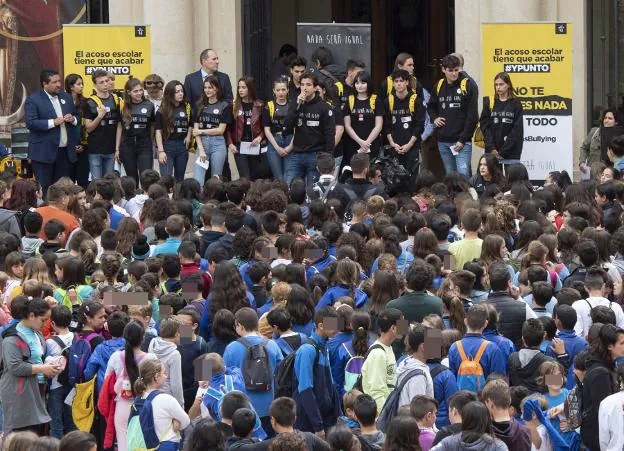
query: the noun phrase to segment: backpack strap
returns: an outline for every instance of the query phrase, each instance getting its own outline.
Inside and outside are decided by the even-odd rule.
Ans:
[[[337,81],[334,83],[337,88],[339,96],[342,96],[344,92],[344,87],[342,83],[339,81]]]
[[[409,110],[411,114],[414,114],[415,110],[415,103],[417,98],[417,94],[415,93],[414,93],[410,96],[409,101]]]
[[[59,336],[55,335],[51,337],[54,342],[58,344],[61,349],[61,352],[63,352],[68,349],[71,345],[71,343],[68,347]]]
[[[430,371],[430,373],[432,380],[439,374],[448,369],[445,365],[443,365],[440,363]]]
[[[343,343],[342,345],[349,356],[349,358],[353,358],[354,356],[349,350],[347,344],[347,342]]]
[[[591,304],[588,300],[589,299],[585,299],[585,301],[588,305],[590,309],[590,313],[592,308],[593,308]]]
[[[354,107],[355,101],[355,96],[353,95],[349,95],[348,97],[348,101],[349,109],[352,111]]]
[[[270,119],[272,120],[274,116],[275,112],[275,102],[272,100],[271,100],[267,102],[267,106],[269,113]]]
[[[437,83],[435,90],[435,94],[438,95],[443,84],[444,80],[444,78],[441,78]]]
[[[188,101],[185,105],[185,110],[187,118],[187,122],[189,123],[190,126],[191,118],[191,106],[189,102]]]
[[[384,348],[381,344],[377,343],[371,346],[366,353],[365,358],[366,359],[372,351],[376,349],[380,349],[384,350]]]
[[[227,393],[228,393],[234,390],[233,376],[225,374],[224,379],[225,389]]]
[[[93,332],[91,333],[85,337],[83,338],[90,344],[92,340],[99,336],[99,334],[95,332]]]
[[[388,97],[389,111],[390,115],[392,115],[394,104],[394,95],[390,94]]]
[[[467,94],[467,88],[468,78],[466,77],[460,81],[460,89],[463,96],[466,96]]]
[[[484,340],[481,344],[475,356],[474,361],[478,363],[481,359],[489,343],[487,340]]]
[[[387,97],[390,97],[393,87],[393,80],[391,75],[388,75],[386,81],[387,79]]]
[[[461,360],[464,361],[469,359],[465,353],[461,340],[460,339],[457,343],[457,349],[460,355]]]
[[[377,95],[376,94],[372,94],[369,99],[370,106],[373,111],[375,111],[375,107],[377,98]]]

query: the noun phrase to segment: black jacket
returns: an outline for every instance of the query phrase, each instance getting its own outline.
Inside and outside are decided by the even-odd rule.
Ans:
[[[591,451],[596,451],[600,450],[599,439],[599,428],[598,419],[599,407],[602,400],[608,396],[617,392],[618,389],[613,369],[609,367],[595,354],[590,354],[586,362],[586,373],[583,380],[582,401],[583,418],[581,426],[581,438],[583,443]]]
[[[523,109],[520,100],[516,98],[505,101],[496,100],[492,97],[494,101],[493,109],[489,99],[487,96],[484,100],[482,113],[480,119],[480,125],[485,141],[485,148],[487,152],[496,149],[504,159],[520,159],[522,151],[524,135],[523,126]]]
[[[446,125],[437,128],[438,134],[438,140],[441,142],[454,142],[471,143],[478,119],[478,88],[476,84],[470,77],[460,74],[459,78],[452,84],[448,84],[444,78],[440,88],[436,94],[436,86],[431,95],[427,110],[432,122],[438,117],[442,117],[446,119]],[[461,89],[461,79],[468,78],[465,96]]]
[[[537,352],[525,366],[522,367],[518,351],[511,354],[509,358],[509,366],[510,382],[512,386],[524,386],[531,392],[540,392],[543,387],[537,384],[536,379],[539,375],[539,369],[541,364],[547,361],[552,361],[553,359],[547,356],[542,352]]]
[[[526,303],[513,298],[508,292],[494,292],[489,294],[487,302],[493,305],[499,313],[499,318],[498,329],[499,333],[512,341],[517,349],[521,343],[522,335],[522,327],[526,319]]]
[[[344,183],[337,183],[327,196],[328,199],[335,198],[339,199],[344,209],[346,209],[349,204],[356,200],[361,200],[365,202],[374,195],[379,195],[386,197],[384,190],[384,185],[374,185],[365,179],[351,179]]]
[[[579,281],[584,282],[587,272],[587,268],[580,266],[573,270],[569,276],[564,280],[563,287],[570,287],[574,282]]]
[[[209,245],[213,243],[218,241],[226,232],[208,231],[200,231],[200,256],[204,256],[207,249]]]
[[[203,90],[203,78],[201,70],[186,75],[184,85],[185,96],[190,100],[193,112],[195,113],[197,103],[201,97]],[[229,76],[222,72],[216,72],[214,74],[217,78],[223,94],[223,100],[232,103],[233,101],[233,95],[231,82]]]
[[[293,152],[298,153],[316,152],[323,151],[333,154],[335,143],[335,121],[334,114],[329,105],[322,100],[317,93],[312,100],[300,105],[294,102],[291,106],[286,119],[286,126],[295,129],[295,134],[293,148]]]

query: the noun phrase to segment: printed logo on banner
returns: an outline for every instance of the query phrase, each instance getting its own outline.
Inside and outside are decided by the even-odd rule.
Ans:
[[[147,33],[146,34],[146,30],[145,26],[135,26],[135,37],[145,37]]]
[[[559,23],[555,24],[555,34],[567,34],[567,24],[565,23]]]

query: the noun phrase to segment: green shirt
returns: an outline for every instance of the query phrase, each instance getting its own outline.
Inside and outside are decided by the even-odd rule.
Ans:
[[[370,346],[377,345],[381,345],[383,349],[377,348],[370,352],[366,359],[362,368],[362,387],[365,393],[370,395],[376,401],[378,413],[382,410],[384,403],[396,384],[396,361],[392,346],[387,346],[377,340]]]
[[[478,238],[476,239],[463,239],[463,240],[451,243],[448,248],[449,252],[455,257],[455,265],[454,269],[460,270],[463,269],[464,264],[480,258],[482,246],[482,239]]]

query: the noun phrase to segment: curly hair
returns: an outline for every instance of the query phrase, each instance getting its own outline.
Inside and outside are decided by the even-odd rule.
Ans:
[[[132,247],[136,239],[140,232],[139,224],[132,217],[125,217],[120,222],[116,231],[118,242],[116,250],[122,255],[126,257],[129,257],[131,253]]]
[[[224,308],[229,310],[234,313],[242,307],[249,307],[246,292],[246,286],[242,279],[239,271],[231,262],[222,262],[217,264],[213,276],[213,282],[211,288],[211,297],[212,295],[211,309],[213,317],[219,310]]]
[[[288,204],[288,199],[286,195],[283,190],[279,189],[271,189],[263,194],[261,198],[258,203],[257,211],[261,211],[263,212],[271,210],[278,212],[283,212]]]
[[[242,226],[235,234],[233,240],[233,255],[238,258],[242,260],[248,260],[252,252],[254,242],[258,235],[248,226]]]
[[[83,230],[90,234],[94,238],[99,237],[106,227],[106,223],[108,218],[108,214],[106,210],[102,208],[93,208],[95,209],[87,210],[84,215],[81,226]]]

